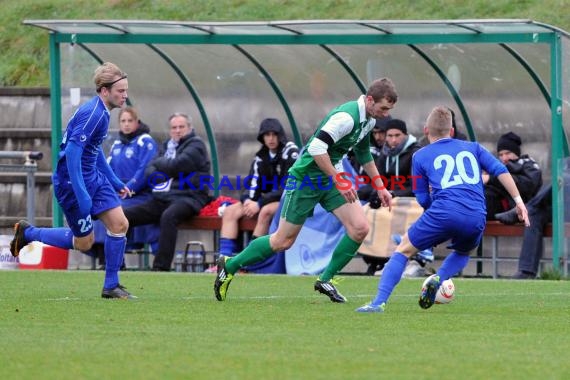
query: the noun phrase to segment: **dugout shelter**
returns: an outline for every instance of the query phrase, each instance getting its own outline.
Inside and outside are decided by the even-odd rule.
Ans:
[[[129,75],[129,100],[159,139],[167,135],[167,116],[180,110],[191,115],[196,132],[208,142],[215,179],[227,174],[246,174],[253,154],[259,146],[255,138],[260,121],[267,117],[280,118],[290,138],[301,147],[325,114],[337,105],[358,97],[373,79],[385,76],[394,79],[400,98],[392,115],[407,121],[409,132],[420,138],[424,119],[435,104],[446,104],[455,110],[459,127],[470,139],[481,142],[494,152],[498,136],[511,130],[523,138],[523,152],[531,155],[540,163],[547,181],[553,180],[553,198],[560,207],[553,207],[553,260],[555,268],[564,249],[563,158],[569,155],[568,138],[570,131],[570,34],[553,26],[527,19],[493,19],[486,20],[326,20],[242,22],[145,21],[137,20],[24,20],[23,24],[45,29],[49,32],[52,135],[52,163],[56,160],[63,127],[77,105],[95,93],[91,82],[94,68],[103,61],[115,62]],[[63,219],[60,210],[54,210],[54,225],[62,225]],[[115,117],[111,128],[117,129]]]

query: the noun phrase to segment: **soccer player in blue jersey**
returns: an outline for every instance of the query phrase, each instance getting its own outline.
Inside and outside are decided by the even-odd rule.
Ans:
[[[412,160],[412,173],[417,179],[414,191],[416,198],[425,211],[415,223],[410,227],[386,265],[379,282],[377,295],[371,302],[357,309],[356,312],[383,312],[393,290],[400,280],[409,257],[418,252],[437,245],[451,239],[451,245],[447,248],[454,249],[445,259],[435,275],[431,276],[420,296],[419,306],[426,309],[433,305],[436,293],[441,283],[463,270],[468,263],[470,252],[480,244],[486,222],[486,210],[483,186],[481,175],[482,169],[498,178],[515,202],[519,219],[529,226],[528,213],[514,181],[505,166],[481,145],[475,142],[462,141],[452,138],[451,113],[447,107],[439,106],[434,108],[428,116],[424,131],[431,143],[415,153]]]
[[[143,203],[152,198],[151,187],[145,176],[145,170],[153,158],[158,154],[158,144],[150,134],[150,127],[139,119],[137,110],[130,106],[120,108],[118,115],[119,132],[109,151],[107,161],[115,174],[132,191],[133,196],[122,199],[121,204],[124,210],[129,207]],[[160,231],[158,224],[149,224],[131,229],[127,235],[127,251],[140,244],[149,243],[153,253],[157,251]],[[105,225],[97,219],[94,223],[94,242],[91,252],[104,265],[104,243],[107,234]],[[123,263],[121,270],[125,267]]]
[[[127,98],[128,83],[126,74],[115,64],[107,62],[96,68],[93,79],[98,94],[79,107],[69,121],[60,146],[59,160],[52,178],[56,200],[63,210],[69,227],[55,228],[39,228],[31,225],[26,221],[17,222],[14,227],[15,235],[10,245],[12,256],[18,256],[21,248],[31,241],[39,241],[46,244],[66,249],[73,248],[84,252],[90,249],[94,240],[92,215],[103,221],[107,230],[107,234],[104,245],[106,264],[102,298],[136,299],[119,282],[118,273],[123,260],[128,222],[123,212],[119,198],[129,196],[132,192],[113,172],[106,161],[101,145],[107,135],[111,110],[123,106]]]

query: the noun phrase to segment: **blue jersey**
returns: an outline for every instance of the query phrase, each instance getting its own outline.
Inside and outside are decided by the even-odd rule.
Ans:
[[[145,180],[145,170],[150,161],[155,157],[158,149],[157,144],[153,138],[148,133],[144,133],[126,142],[119,139],[112,144],[108,161],[111,168],[120,180],[124,182],[129,189],[137,193],[148,187],[148,183]]]
[[[72,141],[83,148],[83,154],[81,160],[81,166],[84,182],[88,183],[96,179],[97,156],[101,145],[107,136],[110,116],[109,112],[99,96],[95,96],[90,100],[79,107],[69,121],[60,146],[59,162],[65,158],[65,149],[69,141]],[[59,164],[57,174],[60,180],[68,179],[67,167],[59,167]]]
[[[99,157],[101,150],[100,146],[106,137],[108,132],[110,114],[102,100],[97,96],[79,107],[69,121],[60,146],[60,153],[56,171],[53,176],[54,192],[57,200],[63,211],[69,226],[76,237],[85,236],[92,232],[93,227],[91,215],[98,215],[104,211],[120,206],[120,202],[116,192],[116,187],[121,187],[118,180],[106,163],[104,157]],[[80,148],[80,156],[73,158],[65,156],[70,141]],[[68,164],[69,159],[80,160],[80,174],[74,168],[71,179]],[[90,197],[90,210],[82,210],[81,206],[87,204],[85,197]],[[82,190],[76,191],[71,184],[74,180]],[[101,172],[100,161],[106,166],[108,173]],[[116,183],[115,189],[111,184],[109,174],[113,176],[112,183]]]
[[[465,141],[449,138],[444,138],[428,145],[417,151],[414,155],[412,161],[412,171],[415,181],[414,192],[419,202],[424,208],[433,207],[439,207],[454,212],[487,212],[482,179],[482,169],[492,175],[497,176],[508,171],[503,164],[479,143]]]
[[[485,226],[486,206],[482,178],[482,169],[495,176],[508,172],[505,166],[480,144],[449,138],[444,138],[425,146],[414,154],[412,161],[412,172],[415,177],[414,192],[418,201],[426,210],[408,230],[408,236],[413,246],[420,250],[433,247],[450,239],[452,243],[447,247],[465,255],[480,244]]]

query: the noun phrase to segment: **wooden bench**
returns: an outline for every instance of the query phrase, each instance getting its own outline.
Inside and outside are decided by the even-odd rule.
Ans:
[[[492,262],[492,274],[493,278],[498,278],[498,264],[503,261],[518,262],[518,256],[514,257],[506,257],[498,255],[498,243],[500,237],[523,237],[525,228],[523,224],[507,225],[497,221],[488,221],[483,235],[492,239],[491,254],[490,258],[482,256],[482,245],[480,246],[476,256],[472,258],[476,263],[488,262]],[[213,232],[213,242],[214,252],[219,252],[219,238],[222,225],[222,218],[217,216],[196,216],[178,225],[178,229],[187,230],[204,230]],[[239,219],[239,231],[242,233],[252,232],[255,228],[257,222],[257,218],[244,218]],[[553,233],[552,224],[548,223],[544,230],[544,237],[552,237]],[[570,224],[566,224],[565,229],[566,236],[570,236]],[[562,256],[563,265],[567,265],[568,258]],[[542,258],[541,261],[546,262],[551,262],[552,258]],[[188,242],[187,246],[192,242]]]
[[[214,251],[219,251],[219,236],[222,225],[222,218],[217,216],[196,216],[178,225],[178,229],[193,230],[202,230],[213,231],[213,243]],[[239,220],[238,227],[239,231],[243,233],[252,232],[255,228],[257,222],[257,218],[248,218],[244,217]]]
[[[205,256],[203,264],[213,264],[219,250],[219,236],[222,224],[222,218],[217,216],[196,216],[178,225],[177,229],[190,230],[204,230],[213,232],[213,246],[214,248],[213,255],[209,255],[207,259]],[[138,257],[138,270],[144,270],[149,268],[149,259],[150,251],[149,247],[145,243],[144,247],[134,249],[130,249],[125,252],[127,254],[136,254]],[[240,219],[238,226],[239,232],[243,233],[245,239],[245,234],[254,230],[257,222],[257,218],[244,218]],[[185,256],[190,248],[194,248],[199,244],[203,248],[203,243],[193,240],[187,242]],[[92,269],[96,269],[96,259],[92,257]]]
[[[500,237],[523,237],[525,228],[524,224],[520,223],[512,225],[507,225],[497,221],[487,221],[484,236],[490,237],[492,241],[491,252],[491,257],[484,257],[482,254],[482,245],[478,248],[477,255],[473,259],[478,263],[491,261],[492,265],[492,275],[494,279],[498,277],[498,264],[502,261],[518,261],[519,257],[508,257],[500,256],[498,252],[498,241]],[[548,223],[545,227],[543,232],[545,237],[553,237],[552,223]],[[565,235],[570,237],[570,224],[565,224]],[[567,257],[565,255],[561,258],[563,266],[567,266]],[[552,258],[542,258],[540,262],[551,262]],[[478,267],[477,273],[481,272]]]

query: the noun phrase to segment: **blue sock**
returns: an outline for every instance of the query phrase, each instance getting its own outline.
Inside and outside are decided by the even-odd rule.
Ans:
[[[378,292],[371,305],[378,306],[383,303],[386,303],[396,285],[399,283],[409,258],[398,252],[394,252],[387,264],[385,266],[378,285]]]
[[[440,281],[442,282],[452,277],[464,269],[467,265],[469,261],[470,257],[467,255],[463,255],[454,251],[445,258],[437,272],[440,277]]]
[[[107,233],[104,244],[105,260],[105,272],[104,289],[112,289],[119,285],[119,271],[123,261],[125,248],[127,239],[123,233],[123,236],[111,235]]]
[[[35,241],[39,241],[48,245],[66,249],[73,249],[73,235],[72,230],[66,227],[56,228],[48,228],[31,226],[25,229],[24,234],[25,240],[28,242]]]
[[[220,254],[226,256],[233,256],[235,252],[236,248],[236,239],[232,239],[220,237]]]

